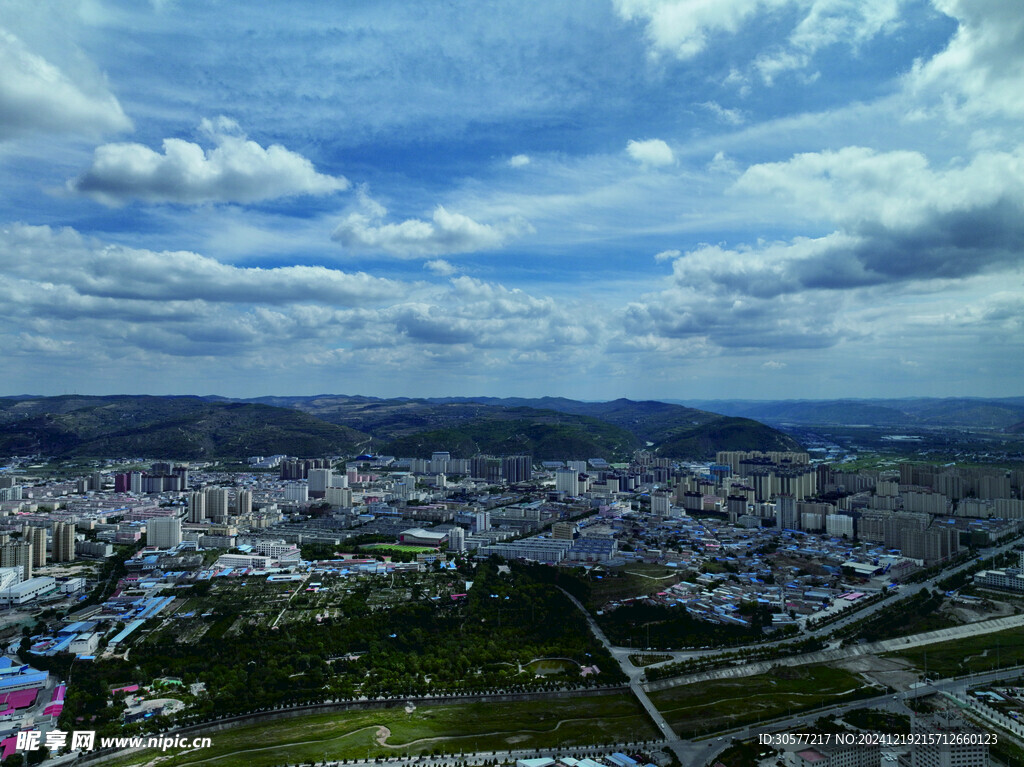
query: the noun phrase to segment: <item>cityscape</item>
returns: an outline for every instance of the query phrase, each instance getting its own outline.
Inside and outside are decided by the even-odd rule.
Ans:
[[[553,0],[199,3],[194,0],[0,0],[0,350],[0,764],[99,767],[384,767],[1024,767],[1024,34],[1024,13],[1007,0]]]

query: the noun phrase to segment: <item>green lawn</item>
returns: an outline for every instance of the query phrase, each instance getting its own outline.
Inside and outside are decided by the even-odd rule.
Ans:
[[[419,708],[409,714],[401,707],[379,710],[342,712],[283,719],[211,733],[212,748],[180,754],[159,762],[163,767],[212,764],[224,767],[271,767],[287,762],[374,758],[378,756],[429,753],[437,748],[452,753],[510,749],[538,749],[618,741],[651,739],[659,737],[634,699],[626,695],[504,703],[460,704]],[[158,754],[154,749],[119,759],[106,760],[103,764],[121,767],[144,764]]]
[[[766,674],[698,683],[676,687],[650,694],[651,700],[664,715],[676,733],[682,737],[723,730],[833,703],[878,695],[878,689],[869,686],[859,677],[847,671],[826,666],[780,667]]]
[[[945,677],[990,670],[1000,667],[1024,664],[1024,627],[992,633],[888,653],[885,657],[900,657],[908,660],[923,672],[926,668],[930,677],[938,676]]]

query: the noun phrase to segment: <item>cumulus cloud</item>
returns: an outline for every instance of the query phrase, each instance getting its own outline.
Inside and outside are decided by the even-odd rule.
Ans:
[[[528,155],[522,154],[517,154],[508,159],[507,163],[510,167],[517,168],[523,167],[530,164],[531,159]]]
[[[644,23],[647,38],[653,54],[667,53],[682,59],[691,59],[707,47],[709,34],[716,32],[735,33],[743,22],[766,7],[783,6],[787,0],[718,0],[714,3],[701,0],[615,0],[615,7],[620,16],[626,20]]]
[[[669,249],[656,253],[654,257],[656,262],[660,262],[672,260],[682,255],[681,251],[677,249]]]
[[[424,263],[424,268],[436,274],[443,276],[449,276],[454,274],[458,271],[456,267],[449,262],[443,259],[434,259]]]
[[[500,248],[509,240],[532,230],[524,219],[514,218],[492,224],[480,223],[463,214],[448,211],[442,204],[435,207],[430,221],[414,218],[395,223],[384,223],[388,210],[361,191],[358,205],[345,215],[333,234],[333,238],[348,250],[391,255],[402,258],[411,258],[492,250]]]
[[[627,145],[626,151],[632,159],[646,166],[655,167],[670,165],[675,162],[675,157],[673,152],[666,142],[660,139],[649,139],[647,140],[630,140]]]
[[[1024,17],[1018,4],[1001,0],[933,0],[934,5],[942,12],[958,21],[957,31],[946,48],[930,59],[918,61],[906,78],[907,89],[918,98],[928,99],[954,114],[964,113],[968,116],[990,116],[999,115],[1018,117],[1024,114],[1024,101],[1020,96],[1024,89]]]
[[[703,245],[673,259],[673,281],[679,289],[694,289],[720,303],[738,299],[759,301],[817,291],[829,292],[933,280],[953,280],[1020,267],[1024,245],[1024,150],[979,153],[970,163],[934,169],[920,153],[901,151],[882,153],[854,146],[837,151],[801,154],[786,162],[752,165],[733,186],[734,193],[778,196],[802,215],[835,229],[827,234],[725,248],[719,245]],[[706,321],[691,311],[675,315],[673,322],[685,324],[686,318]]]
[[[805,285],[840,286],[915,279],[962,277],[1018,262],[1024,243],[1024,146],[1012,152],[980,152],[968,164],[935,170],[920,153],[901,151],[882,153],[858,147],[849,147],[839,151],[801,154],[786,162],[751,166],[736,183],[735,190],[763,194],[776,194],[793,203],[796,208],[838,225],[839,229],[827,237],[792,242],[790,257],[775,259],[772,271],[790,271],[789,278]]]
[[[346,178],[319,174],[308,159],[277,144],[265,148],[247,139],[233,120],[222,117],[212,121],[203,119],[199,132],[214,145],[206,150],[198,144],[180,139],[164,139],[162,154],[136,142],[108,144],[96,148],[91,168],[67,185],[70,191],[88,196],[106,205],[116,206],[137,198],[145,202],[193,204],[211,202],[234,202],[245,203],[303,194],[322,195],[345,189],[350,185]]]
[[[30,51],[19,38],[0,28],[0,110],[0,140],[33,133],[84,133],[90,135],[130,130],[132,125],[115,96],[102,87],[89,88],[75,82],[44,58]]]

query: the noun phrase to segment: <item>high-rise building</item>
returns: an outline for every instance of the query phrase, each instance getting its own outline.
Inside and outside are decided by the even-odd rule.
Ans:
[[[651,513],[659,516],[666,517],[670,516],[671,500],[671,494],[667,492],[653,492],[651,495]]]
[[[156,547],[160,549],[170,549],[180,544],[182,539],[181,534],[181,521],[177,516],[154,517],[147,521],[147,545]]]
[[[446,451],[438,451],[432,453],[429,471],[435,474],[444,473],[448,471],[448,465],[451,460],[450,452]]]
[[[329,468],[323,468],[321,469],[310,469],[308,473],[308,491],[309,497],[316,498],[324,498],[326,495],[326,489],[332,485],[333,477],[333,471]]]
[[[188,504],[187,521],[190,523],[201,523],[205,521],[206,517],[206,494],[203,492],[191,492],[188,496]]]
[[[532,457],[527,455],[520,455],[516,456],[508,456],[502,459],[502,472],[505,482],[511,484],[529,481],[532,479]]]
[[[129,490],[131,493],[140,494],[142,493],[142,480],[143,476],[142,472],[135,471],[130,473],[129,478]]]
[[[23,580],[29,580],[32,576],[33,571],[32,550],[32,543],[25,541],[10,541],[0,546],[0,567],[22,567]]]
[[[455,527],[450,530],[448,534],[448,551],[459,553],[465,552],[466,548],[465,539],[465,531],[460,527]]]
[[[51,549],[53,562],[67,562],[74,561],[75,557],[75,527],[74,523],[68,522],[58,522],[53,525],[52,544]]]
[[[179,465],[174,467],[173,474],[179,478],[179,485],[178,490],[182,491],[186,491],[188,488],[190,480],[190,470],[188,465]]]
[[[490,529],[490,512],[487,510],[482,510],[474,512],[473,528],[472,532],[479,533]]]
[[[224,523],[227,519],[229,515],[229,489],[220,487],[210,487],[205,489],[206,499],[206,510],[207,516],[213,523],[218,524]]]
[[[25,538],[32,543],[33,568],[40,567],[46,564],[47,558],[47,550],[46,546],[47,540],[47,532],[46,528],[38,527],[32,527],[30,530],[30,536]]]
[[[236,513],[238,516],[249,515],[252,511],[252,492],[248,490],[242,489],[237,491],[236,496]]]
[[[579,472],[575,469],[569,468],[567,469],[557,469],[555,473],[555,488],[557,492],[563,492],[572,497],[578,496],[580,493]]]
[[[332,507],[352,507],[352,490],[347,487],[329,487],[326,492],[325,499]]]
[[[794,530],[799,528],[799,520],[797,516],[796,505],[796,500],[793,495],[784,494],[786,495],[779,495],[776,500],[776,524],[778,529],[783,529]]]

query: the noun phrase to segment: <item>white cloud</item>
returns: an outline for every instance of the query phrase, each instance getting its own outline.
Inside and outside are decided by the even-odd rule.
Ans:
[[[277,144],[265,148],[247,139],[233,120],[221,117],[214,121],[202,120],[200,133],[215,144],[213,148],[204,150],[199,144],[179,139],[164,139],[162,155],[140,144],[128,143],[107,144],[96,148],[91,167],[79,177],[68,182],[68,190],[94,198],[107,205],[119,205],[133,199],[156,203],[252,202],[302,194],[322,195],[345,189],[350,185],[346,178],[318,174],[308,159]]]
[[[87,89],[74,81],[45,59],[31,52],[18,37],[0,28],[0,139],[40,132],[49,133],[83,133],[89,135],[130,130],[132,125],[117,99],[104,88]]]
[[[674,164],[675,160],[673,152],[666,142],[660,139],[630,140],[627,145],[626,150],[632,159],[646,166],[657,167]]]
[[[451,276],[459,270],[449,262],[443,259],[434,259],[424,263],[424,268],[436,274],[443,276]]]
[[[857,47],[878,35],[890,32],[898,26],[901,7],[907,0],[815,0],[809,3],[808,11],[790,35],[786,44],[758,57],[754,65],[769,85],[781,72],[808,67],[813,55],[822,49],[838,43],[842,43]]]
[[[946,48],[930,59],[917,62],[904,81],[910,93],[943,108],[954,116],[962,112],[966,116],[1001,116],[1018,117],[1024,114],[1024,101],[1019,94],[1024,93],[1024,14],[1019,3],[1002,0],[933,0],[934,5],[942,12],[958,20],[958,29]]]
[[[756,57],[755,66],[767,82],[783,71],[806,67],[816,52],[830,45],[841,43],[857,46],[879,34],[892,30],[897,24],[900,8],[907,0],[688,0],[615,0],[616,10],[622,18],[643,23],[652,56],[667,54],[682,60],[693,59],[709,46],[714,35],[734,34],[759,16],[792,9],[800,19],[785,43]],[[729,79],[738,77],[734,69]]]
[[[724,108],[716,102],[712,101],[700,103],[699,105],[707,110],[719,120],[730,125],[739,125],[745,122],[745,118],[743,114],[740,110]]]
[[[523,167],[530,164],[531,159],[528,155],[522,154],[517,154],[508,159],[507,163],[510,167],[517,168]]]
[[[655,254],[654,259],[657,262],[662,262],[675,259],[682,255],[681,251],[676,249],[671,249],[659,252]]]
[[[351,251],[384,254],[405,258],[494,250],[500,248],[509,240],[532,230],[529,224],[521,218],[514,218],[492,224],[480,223],[463,214],[451,212],[441,205],[435,207],[430,221],[413,218],[396,223],[382,223],[388,210],[361,191],[358,206],[347,214],[331,236]]]
[[[0,231],[0,274],[68,288],[78,296],[99,299],[151,302],[178,301],[200,301],[211,303],[293,304],[307,302],[343,307],[396,299],[406,290],[400,283],[362,273],[350,273],[318,266],[291,266],[268,269],[236,267],[199,254],[188,252],[163,252],[106,244],[84,237],[70,228],[55,230],[45,226],[34,227],[17,224]]]
[[[682,59],[691,59],[707,47],[709,33],[720,32],[735,33],[742,23],[765,7],[784,5],[787,0],[701,0],[615,0],[615,6],[622,19],[645,22],[645,30],[653,54],[668,53]]]
[[[1019,146],[1012,152],[980,152],[968,163],[933,170],[924,154],[910,151],[879,152],[863,147],[846,147],[841,150],[798,154],[788,161],[753,165],[736,182],[734,190],[756,194],[776,194],[792,202],[796,210],[853,228],[883,227],[890,230],[917,228],[938,217],[972,211],[983,211],[1005,201],[1018,207],[1024,204],[1024,146]]]

